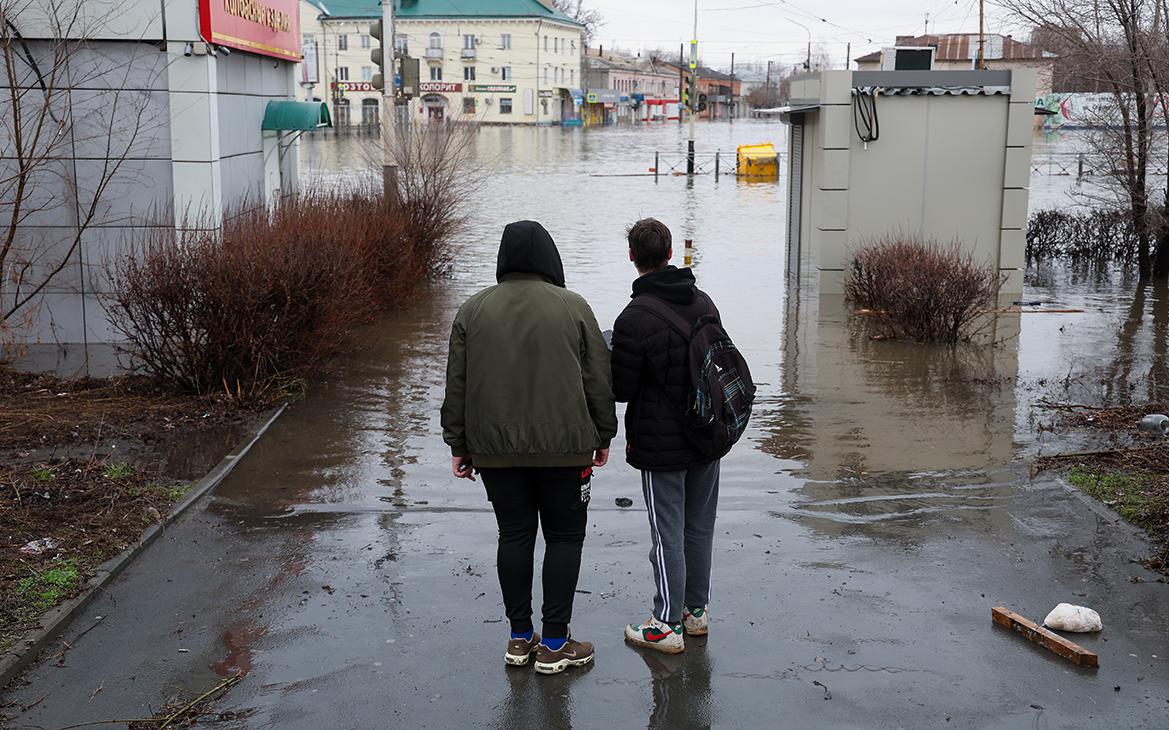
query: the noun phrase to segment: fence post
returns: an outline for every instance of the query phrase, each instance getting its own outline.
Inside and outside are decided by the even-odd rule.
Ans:
[[[720,156],[721,150],[716,151],[715,160],[715,173],[716,183],[719,179],[720,173]]]
[[[1084,170],[1084,153],[1080,152],[1078,155],[1078,163],[1077,180],[1078,182],[1082,179]]]
[[[657,183],[659,178],[660,156],[659,152],[655,151],[655,155],[654,172],[655,183]]]

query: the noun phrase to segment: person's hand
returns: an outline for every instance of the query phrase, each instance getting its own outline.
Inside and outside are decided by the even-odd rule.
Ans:
[[[596,449],[592,463],[593,467],[602,467],[607,464],[609,457],[609,448],[605,448],[603,449]]]
[[[452,459],[452,472],[455,477],[475,481],[473,462],[471,456],[454,456]]]

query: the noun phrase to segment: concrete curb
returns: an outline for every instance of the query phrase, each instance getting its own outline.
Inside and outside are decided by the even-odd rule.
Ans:
[[[128,565],[163,533],[167,527],[223,481],[288,407],[286,402],[270,413],[253,433],[226,456],[203,478],[192,484],[187,494],[160,523],[150,526],[135,543],[97,568],[82,594],[67,601],[43,615],[40,620],[41,627],[23,638],[0,658],[0,688],[5,688],[31,664],[35,661],[49,644],[61,635],[71,622],[83,612],[102,589],[123,571]]]

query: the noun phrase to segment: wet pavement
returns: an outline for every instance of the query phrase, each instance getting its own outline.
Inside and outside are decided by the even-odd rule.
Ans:
[[[177,691],[199,692],[240,671],[247,675],[219,705],[248,715],[219,726],[257,728],[454,728],[953,727],[972,728],[1167,727],[1169,701],[1169,585],[1129,582],[1146,571],[1129,561],[1148,552],[1141,538],[1051,477],[1028,478],[1029,458],[1070,446],[1052,434],[1034,435],[1046,415],[1031,406],[1057,386],[1069,392],[1103,381],[1141,393],[1164,366],[1169,298],[1162,289],[1135,296],[1124,278],[1042,269],[1029,273],[1026,299],[1057,302],[1084,314],[1005,315],[996,325],[994,346],[951,351],[871,341],[851,328],[840,300],[784,290],[783,188],[723,180],[590,176],[645,171],[657,150],[681,150],[682,132],[673,126],[656,130],[483,130],[478,155],[491,170],[449,281],[371,330],[362,350],[340,373],[294,404],[221,487],[133,564],[68,632],[64,657],[35,667],[5,698],[32,708],[13,719],[13,727],[59,727],[70,723],[145,716]],[[502,666],[507,630],[494,572],[494,521],[480,485],[451,479],[438,425],[447,329],[459,300],[491,280],[501,223],[528,216],[542,220],[558,240],[572,288],[587,296],[602,323],[611,322],[625,302],[632,274],[620,236],[626,223],[652,213],[697,242],[694,266],[701,286],[712,294],[761,387],[758,411],[746,440],[725,462],[715,554],[711,636],[677,657],[646,655],[622,645],[622,624],[646,616],[651,595],[647,526],[635,472],[617,462],[597,472],[573,633],[598,645],[594,667],[551,678]],[[992,625],[989,609],[1001,603],[1038,621],[1061,600],[1097,608],[1107,630],[1081,642],[1101,654],[1100,670],[1081,670]],[[740,123],[702,128],[707,146],[783,140],[778,124]],[[305,163],[342,177],[354,146],[310,143]],[[635,499],[629,510],[614,506],[618,496]]]

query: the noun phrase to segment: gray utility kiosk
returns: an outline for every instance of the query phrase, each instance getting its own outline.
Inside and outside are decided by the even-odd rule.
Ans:
[[[788,168],[789,177],[788,268],[790,276],[817,274],[823,293],[838,293],[851,251],[865,241],[891,233],[915,234],[947,243],[956,240],[977,256],[993,262],[1009,277],[1003,293],[1022,291],[1034,109],[1034,72],[1016,71],[827,71],[792,80],[790,105],[780,113],[790,126]]]

